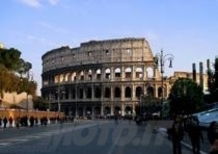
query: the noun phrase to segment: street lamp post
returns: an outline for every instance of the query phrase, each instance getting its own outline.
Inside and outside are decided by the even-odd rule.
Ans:
[[[170,54],[164,54],[163,50],[161,50],[161,52],[156,55],[155,58],[155,62],[157,67],[160,67],[161,75],[161,85],[162,91],[161,102],[163,105],[164,97],[164,72],[165,74],[164,68],[167,61],[169,61],[169,68],[172,68],[172,62],[174,58],[174,55]]]
[[[61,88],[59,84],[58,85],[57,93],[58,99],[58,112],[61,112],[61,107],[60,100],[60,96],[66,92],[64,91],[62,86]]]

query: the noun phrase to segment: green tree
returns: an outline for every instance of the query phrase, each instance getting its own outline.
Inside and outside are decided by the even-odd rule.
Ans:
[[[214,70],[208,70],[208,84],[210,95],[209,94],[210,100],[211,101],[218,101],[218,58],[215,58]]]
[[[214,72],[215,76],[214,74],[215,86],[214,94],[215,98],[215,101],[218,101],[218,58],[216,58],[215,61],[215,67],[214,65],[215,69],[215,74]]]
[[[33,99],[33,103],[34,109],[42,110],[43,111],[47,110],[49,105],[48,101],[41,97],[36,97]]]
[[[203,94],[202,87],[201,87],[194,82],[193,80],[184,78],[179,78],[174,84],[171,90],[170,97],[169,95],[170,105],[170,112],[172,115],[177,114],[191,114],[196,112],[199,111],[203,104]]]
[[[27,96],[31,94],[31,95],[35,96],[37,85],[34,81],[29,81],[30,71],[32,67],[32,64],[29,62],[24,61],[21,57],[20,59],[21,53],[19,50],[13,48],[7,49],[3,48],[5,49],[0,49],[0,94],[0,98],[4,98],[3,97],[4,92],[16,92],[20,93],[23,92],[27,92]],[[17,73],[19,73],[21,77],[19,78],[17,75]],[[25,77],[22,76],[25,75]]]
[[[0,49],[0,64],[4,66],[6,68],[11,71],[17,71],[20,67],[20,62],[21,58],[20,60],[21,52],[19,50],[12,48],[8,49],[2,48],[4,49]]]

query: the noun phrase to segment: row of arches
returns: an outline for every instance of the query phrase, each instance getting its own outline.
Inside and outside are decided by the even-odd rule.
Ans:
[[[122,93],[122,88],[118,86],[114,87],[110,87],[92,86],[88,86],[84,87],[76,87],[66,88],[64,94],[65,95],[60,98],[63,99],[86,99],[99,98],[97,99],[104,98],[111,99],[112,97],[115,98],[119,98],[123,97],[128,99],[129,98],[133,98],[135,97],[139,99],[140,97],[141,96],[145,94],[151,96],[156,97],[162,97],[163,91],[161,87],[158,88],[158,92],[157,96],[155,96],[155,89],[151,86],[147,87],[144,89],[140,86],[135,87],[134,90],[133,90],[131,86],[127,86],[124,88],[123,89],[123,96]],[[57,99],[57,93],[55,93],[55,99]]]
[[[134,112],[132,106],[127,105],[127,106],[124,107],[123,111],[121,110],[123,109],[119,106],[109,107],[111,106],[100,107],[100,106],[93,107],[89,106],[85,107],[80,106],[76,109],[77,108],[73,107],[71,109],[68,107],[63,108],[63,109],[67,116],[68,115],[75,115],[76,113],[76,111],[79,116],[95,115],[95,116],[100,115],[109,115],[114,114],[112,115],[119,114],[121,115],[122,112],[125,114],[123,115],[130,115]],[[102,108],[104,109],[102,110],[101,108]]]
[[[67,82],[79,80],[92,80],[94,79],[101,80],[102,78],[107,79],[111,79],[112,77],[112,69],[110,68],[106,68],[104,69],[97,69],[93,70],[91,69],[87,70],[83,70],[75,72],[72,72],[55,75],[54,80],[55,83],[63,82]],[[120,67],[116,67],[118,68],[113,69],[113,74],[114,78],[121,78],[119,77],[128,78],[132,78],[133,73],[135,73],[135,75],[134,77],[139,79],[143,79],[144,74],[143,67],[136,67],[133,72],[133,68],[131,67],[125,67],[123,72],[122,74],[122,70]],[[148,67],[146,70],[146,77],[149,78],[153,78],[154,76],[154,70],[152,67]],[[123,77],[122,75],[123,73]]]

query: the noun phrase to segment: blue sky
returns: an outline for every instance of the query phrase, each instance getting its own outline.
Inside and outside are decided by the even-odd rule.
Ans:
[[[193,62],[206,61],[207,57],[213,59],[218,53],[218,0],[2,0],[0,6],[0,42],[4,43],[6,47],[14,47],[19,49],[23,52],[22,56],[33,64],[33,74],[39,85],[41,85],[41,56],[47,51],[63,45],[68,45],[72,47],[78,46],[82,42],[95,39],[104,39],[128,37],[145,37],[149,42],[154,53],[158,53],[162,47],[165,52],[174,54],[175,58],[173,71],[191,71],[191,66]]]

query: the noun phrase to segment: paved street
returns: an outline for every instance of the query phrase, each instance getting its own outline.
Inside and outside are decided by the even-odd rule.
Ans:
[[[90,121],[86,122],[81,122],[78,126],[70,123],[61,125],[53,125],[46,127],[22,128],[19,130],[13,128],[5,130],[1,130],[0,141],[0,153],[3,154],[44,154],[66,154],[70,153],[81,154],[94,154],[98,153],[105,154],[146,154],[144,153],[153,154],[170,154],[172,150],[171,143],[165,138],[161,135],[154,132],[152,126],[148,125],[144,126],[136,126],[134,122],[129,123],[128,121],[121,121],[117,124],[113,121]],[[190,153],[188,149],[183,148],[183,153],[188,154]]]

